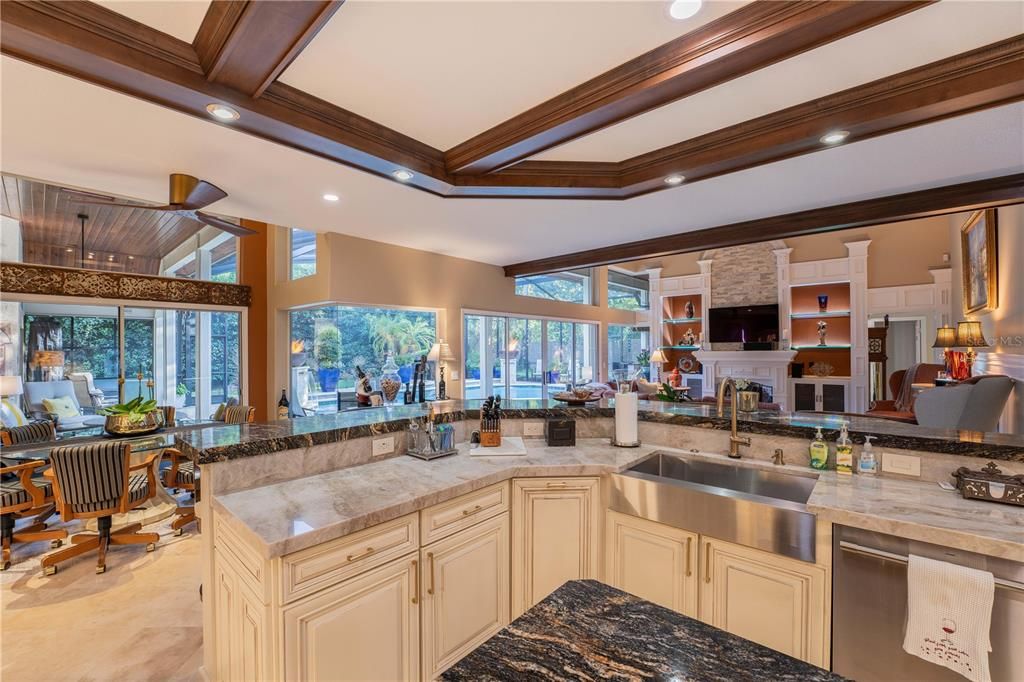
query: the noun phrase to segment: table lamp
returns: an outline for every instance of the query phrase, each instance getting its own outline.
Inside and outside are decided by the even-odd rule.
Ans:
[[[439,339],[432,347],[427,356],[428,361],[436,362],[438,366],[439,377],[437,385],[436,400],[447,400],[445,377],[444,376],[445,363],[457,360],[449,345],[443,339]]]
[[[942,348],[943,352],[945,371],[948,376],[951,371],[949,353],[950,349],[956,345],[956,334],[954,328],[950,326],[940,326],[936,331],[936,338],[932,348]]]
[[[45,370],[47,381],[60,380],[58,375],[55,379],[56,368],[63,368],[65,361],[64,352],[57,350],[38,350],[34,352],[32,360],[33,364]]]
[[[20,376],[0,376],[0,398],[4,403],[8,403],[10,398],[15,398],[14,405],[20,409],[20,397],[23,392],[22,380]]]
[[[986,347],[990,345],[985,339],[982,331],[980,321],[962,321],[957,324],[956,332],[955,345],[959,347],[966,347],[966,356],[968,379],[972,376],[973,363],[976,356],[974,348],[981,347]]]
[[[659,348],[652,353],[649,361],[656,366],[657,371],[654,380],[656,383],[660,383],[662,365],[669,361],[663,350]]]

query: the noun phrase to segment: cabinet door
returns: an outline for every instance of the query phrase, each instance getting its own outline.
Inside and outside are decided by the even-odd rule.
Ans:
[[[700,618],[707,623],[821,667],[825,661],[825,570],[819,566],[714,539],[702,538],[700,601]]]
[[[267,608],[253,591],[238,575],[238,567],[215,551],[213,576],[215,584],[214,595],[217,651],[216,668],[216,679],[226,682],[252,680],[264,680],[269,678],[271,649],[267,640]]]
[[[817,410],[816,387],[815,383],[794,382],[793,386],[794,392],[794,409],[797,411],[813,411]]]
[[[834,384],[824,383],[821,387],[821,392],[822,410],[829,412],[846,412],[846,386],[843,384]]]
[[[650,601],[693,617],[697,617],[698,580],[695,554],[698,550],[699,541],[698,534],[608,510],[606,517],[606,581],[613,586]]]
[[[423,569],[421,577],[422,611],[422,642],[423,678],[432,680],[503,627],[510,621],[509,586],[509,514],[504,513],[422,548],[420,553]]]
[[[285,675],[288,680],[316,681],[321,680],[411,680],[419,678],[419,612],[417,587],[419,568],[418,556],[413,554],[362,574],[293,603],[283,610]]]
[[[601,512],[599,478],[538,478],[514,480],[512,496],[512,557],[512,617],[517,617],[570,579],[598,578]]]

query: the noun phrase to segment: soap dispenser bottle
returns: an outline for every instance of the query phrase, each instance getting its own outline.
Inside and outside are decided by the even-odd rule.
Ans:
[[[862,449],[857,468],[858,473],[868,475],[876,475],[878,471],[878,461],[874,452],[871,441],[875,436],[865,436],[865,444]]]
[[[840,436],[837,442],[836,451],[836,473],[853,474],[853,445],[849,438],[847,426],[844,422],[841,428]]]
[[[829,448],[825,440],[820,427],[818,427],[814,438],[811,443],[809,448],[810,454],[810,464],[812,468],[822,470],[827,468]]]

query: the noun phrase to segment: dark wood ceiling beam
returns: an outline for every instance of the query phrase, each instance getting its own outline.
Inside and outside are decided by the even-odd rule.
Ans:
[[[475,174],[489,173],[563,143],[849,35],[925,6],[931,2],[885,0],[876,2],[776,0],[757,0],[563,93],[448,150],[445,155],[448,172]]]
[[[1024,173],[1010,175],[796,212],[705,229],[609,246],[504,266],[504,272],[508,277],[556,272],[575,268],[598,266],[681,253],[694,252],[752,243],[903,221],[951,213],[1024,203]]]
[[[258,98],[311,41],[342,4],[344,0],[213,0],[192,44],[208,79]]]

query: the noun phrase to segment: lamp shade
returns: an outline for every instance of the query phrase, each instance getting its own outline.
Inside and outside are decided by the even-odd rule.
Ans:
[[[958,323],[956,331],[956,346],[969,348],[980,347],[987,347],[989,344],[985,339],[982,332],[980,321],[962,321]]]
[[[6,396],[21,395],[23,392],[22,378],[18,376],[0,376],[0,396]]]
[[[950,348],[956,346],[956,332],[952,326],[942,326],[936,329],[936,338],[932,348]]]
[[[661,349],[656,349],[651,355],[650,359],[652,363],[656,363],[663,364],[669,361],[668,360],[663,350]]]
[[[441,338],[437,343],[434,344],[429,352],[427,357],[429,361],[434,361],[451,362],[456,360],[456,357],[447,343]]]
[[[33,364],[39,367],[62,367],[64,364],[64,352],[55,350],[36,350],[33,356]]]

